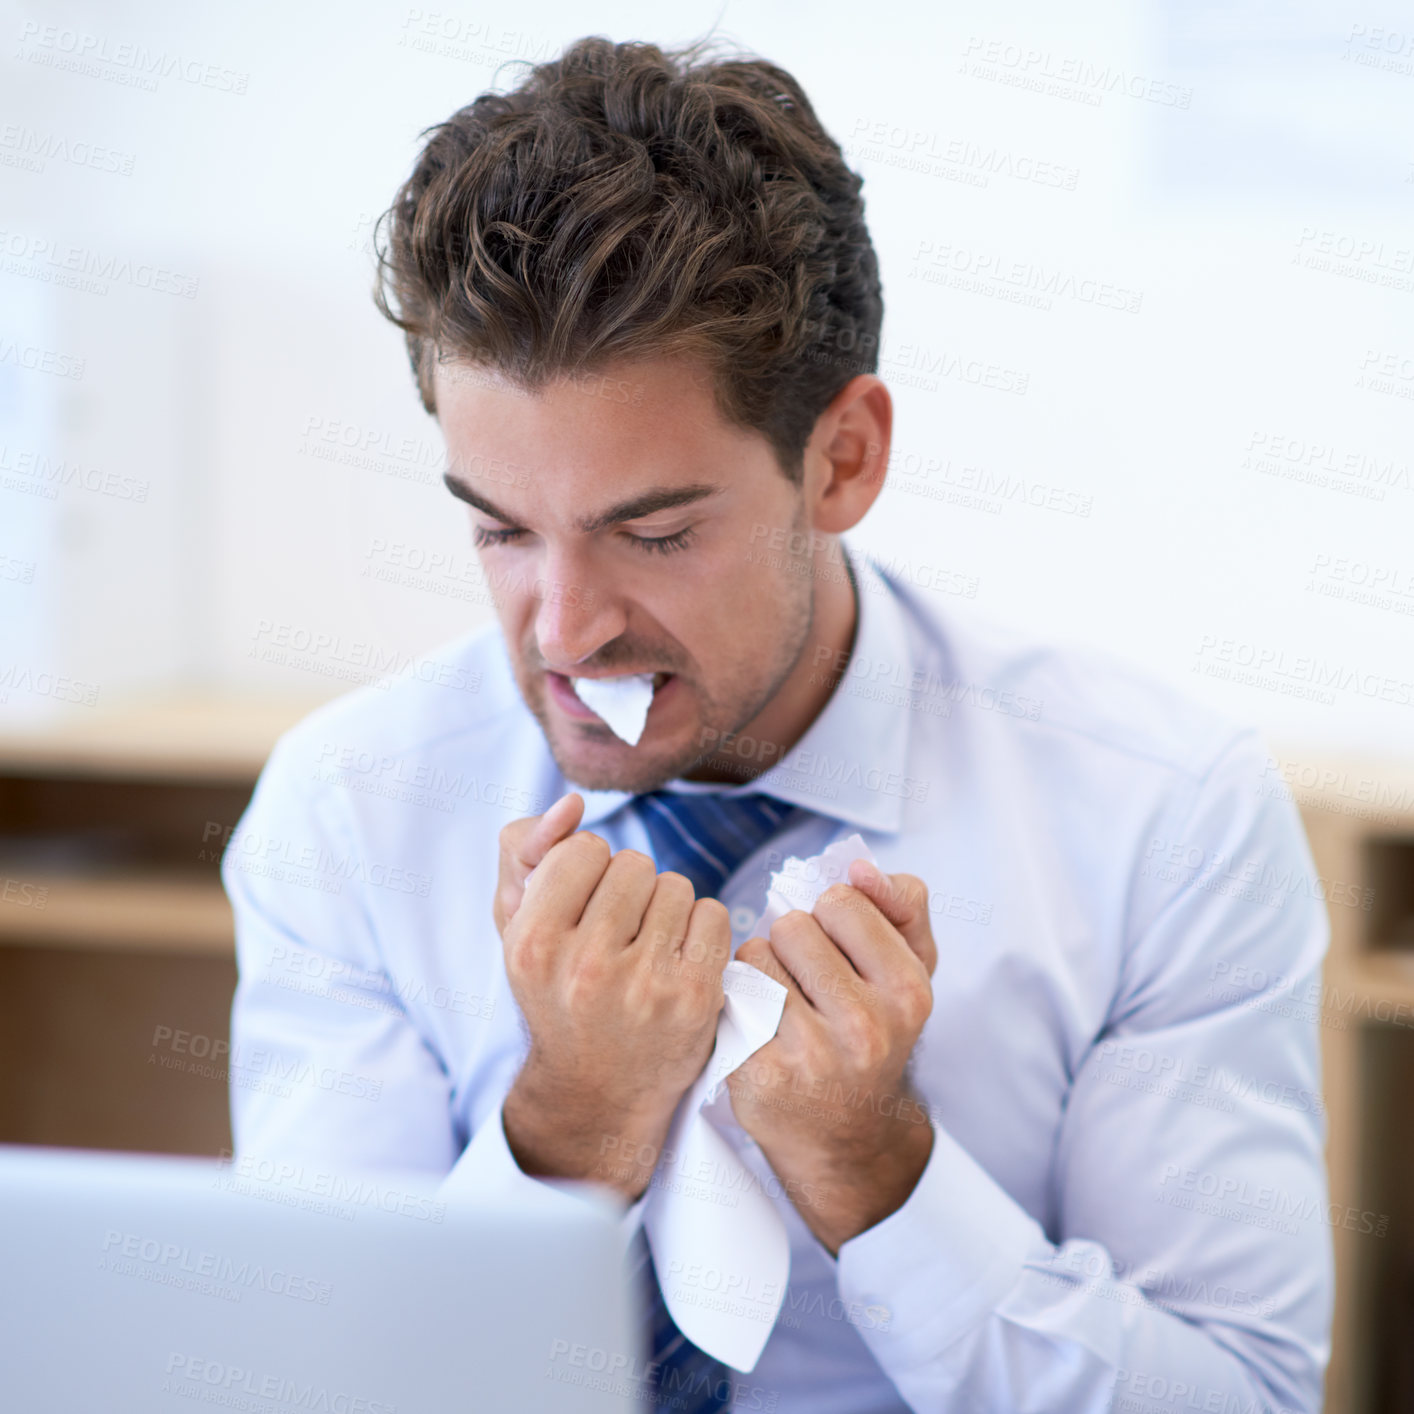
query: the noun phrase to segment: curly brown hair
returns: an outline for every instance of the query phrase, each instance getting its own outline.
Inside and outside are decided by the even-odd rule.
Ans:
[[[702,61],[705,39],[675,50],[593,36],[579,39],[508,94],[486,93],[419,136],[432,135],[373,233],[378,263],[373,296],[379,311],[403,330],[423,406],[435,416],[435,363],[453,361],[491,369],[531,392],[555,376],[594,373],[615,360],[688,355],[706,362],[721,416],[767,437],[788,480],[801,481],[804,447],[820,413],[852,376],[876,370],[883,307],[877,261],[866,227],[861,185],[791,74],[763,59],[740,55]]]

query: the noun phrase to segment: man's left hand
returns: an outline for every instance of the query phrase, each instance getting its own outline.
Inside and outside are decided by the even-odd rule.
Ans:
[[[850,865],[849,884],[837,884],[822,892],[810,913],[795,909],[772,924],[769,940],[755,936],[742,944],[735,955],[785,985],[788,993],[777,1035],[727,1079],[738,1121],[759,1146],[813,1233],[833,1255],[846,1240],[877,1224],[901,1206],[917,1184],[931,1153],[933,1133],[928,1114],[906,1080],[907,1065],[932,1006],[931,976],[938,958],[928,916],[926,886],[913,874],[884,875],[865,860]]]

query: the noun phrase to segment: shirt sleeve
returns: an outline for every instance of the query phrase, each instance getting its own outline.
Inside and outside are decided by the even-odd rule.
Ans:
[[[1172,1414],[1174,1410],[1310,1411],[1320,1409],[1333,1299],[1331,1224],[1349,1217],[1327,1205],[1318,1041],[1320,968],[1329,937],[1323,895],[1295,807],[1275,778],[1253,733],[1227,747],[1203,779],[1180,793],[1138,847],[1130,899],[1130,942],[1107,1024],[1077,1065],[1054,1161],[1056,1232],[1053,1239],[941,1126],[919,1185],[898,1211],[841,1247],[836,1268],[840,1294],[873,1354],[913,1410],[1132,1411]]]
[[[221,877],[234,912],[238,981],[232,1005],[229,1080],[234,1149],[241,1155],[317,1162],[338,1169],[394,1167],[445,1174],[460,1148],[451,1117],[451,1081],[441,1058],[415,1026],[382,959],[370,914],[345,864],[360,857],[360,845],[345,803],[301,772],[299,738],[287,735],[278,742],[222,855]]]
[[[238,978],[232,1009],[229,1075],[233,1147],[242,1158],[316,1163],[335,1171],[398,1168],[444,1176],[438,1196],[450,1203],[503,1197],[553,1213],[566,1201],[605,1202],[612,1190],[551,1183],[525,1174],[517,1165],[505,1139],[500,1106],[482,1122],[466,1144],[453,1118],[450,1077],[440,1055],[412,1020],[384,963],[372,920],[343,864],[360,858],[358,834],[343,801],[301,778],[297,737],[278,743],[222,856],[222,880],[234,911]],[[623,1215],[626,1244],[640,1225],[644,1196]]]
[[[483,1121],[438,1190],[438,1197],[450,1204],[471,1204],[493,1196],[514,1201],[520,1208],[541,1211],[550,1219],[568,1202],[579,1202],[590,1196],[591,1201],[613,1203],[621,1211],[620,1236],[626,1253],[642,1224],[642,1215],[651,1187],[624,1211],[624,1203],[606,1186],[594,1185],[594,1195],[588,1195],[588,1186],[528,1176],[517,1163],[505,1135],[502,1104],[494,1112]]]

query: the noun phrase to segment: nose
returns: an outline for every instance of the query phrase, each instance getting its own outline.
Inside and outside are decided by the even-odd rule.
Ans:
[[[591,582],[583,572],[583,561],[574,567],[547,556],[541,576],[535,582],[534,593],[540,601],[535,620],[537,646],[542,659],[551,671],[567,673],[625,631],[627,617],[620,602],[601,582]]]

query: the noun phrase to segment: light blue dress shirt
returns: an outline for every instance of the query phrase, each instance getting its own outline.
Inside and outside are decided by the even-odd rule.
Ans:
[[[928,1168],[902,1208],[831,1255],[811,1235],[757,1149],[738,1128],[731,1140],[777,1202],[791,1239],[790,1289],[758,1367],[737,1377],[734,1408],[810,1414],[886,1411],[1317,1410],[1328,1349],[1333,1284],[1316,1001],[1328,932],[1323,895],[1295,809],[1257,736],[1110,659],[1005,632],[872,562],[845,538],[859,584],[856,643],[825,709],[784,759],[739,789],[767,790],[807,812],[743,864],[722,892],[738,944],[751,934],[773,868],[858,830],[884,869],[925,880],[938,953],[933,1006],[910,1071],[937,1133]],[[507,1150],[499,1112],[528,1045],[490,912],[503,825],[549,806],[568,786],[515,686],[498,628],[490,625],[446,647],[391,683],[360,688],[315,711],[279,740],[223,857],[222,875],[235,912],[240,979],[233,1006],[231,1101],[237,1153],[339,1166],[396,1164],[436,1172],[467,1199],[505,1184],[527,1201],[578,1201],[520,1172]],[[584,823],[612,845],[651,851],[623,793],[586,791]]]

